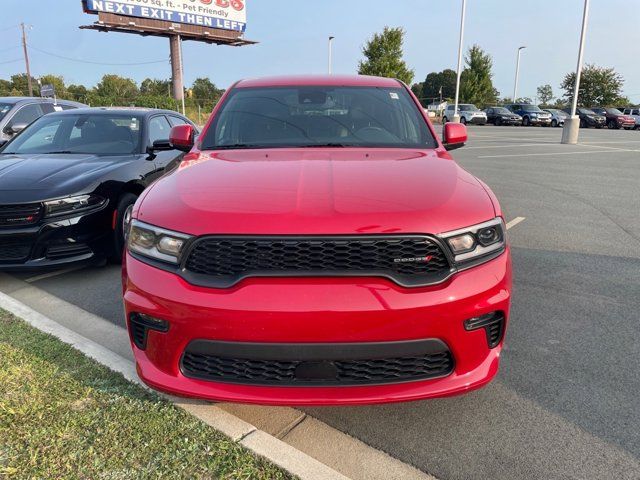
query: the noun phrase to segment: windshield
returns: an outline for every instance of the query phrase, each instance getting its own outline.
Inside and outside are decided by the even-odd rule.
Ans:
[[[137,153],[139,149],[141,134],[141,119],[132,115],[115,114],[111,115],[77,114],[73,115],[49,115],[41,118],[35,122],[6,146],[1,153],[6,154],[48,154],[59,153],[76,154],[119,155]]]
[[[403,88],[302,86],[297,87],[241,88],[232,91],[216,116],[203,141],[203,149],[209,150],[225,148],[319,147],[363,147],[435,148],[436,142],[427,126],[422,113]]]
[[[479,111],[478,107],[472,104],[462,104],[459,106],[459,110],[462,111]]]
[[[0,119],[1,121],[12,108],[13,106],[13,104],[4,103],[0,103]]]
[[[622,115],[622,112],[619,110],[615,108],[607,108],[606,111],[608,114],[615,115]]]
[[[579,108],[578,111],[580,114],[587,115],[597,115],[595,112],[589,109],[581,108]]]
[[[512,112],[507,109],[503,107],[496,107],[495,109],[494,107],[494,112],[500,114],[512,114]]]
[[[543,112],[538,106],[530,105],[523,105],[522,108],[523,111],[528,112]]]

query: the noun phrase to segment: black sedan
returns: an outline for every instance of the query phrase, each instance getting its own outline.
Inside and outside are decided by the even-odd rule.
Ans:
[[[124,242],[123,225],[127,211],[150,183],[179,164],[184,153],[172,148],[168,140],[171,127],[192,122],[175,112],[143,109],[91,109],[87,108],[49,114],[39,119],[0,149],[0,270],[46,267],[107,258],[116,261],[120,260]]]
[[[580,128],[586,128],[595,127],[596,129],[600,129],[606,126],[606,117],[598,114],[593,111],[589,109],[580,107],[581,108],[577,108],[576,113],[580,120]],[[567,108],[562,110],[569,115],[571,115],[571,109]]]
[[[512,112],[504,107],[488,107],[485,111],[487,115],[487,123],[493,124],[497,126],[504,125],[522,125],[523,118],[519,115]]]

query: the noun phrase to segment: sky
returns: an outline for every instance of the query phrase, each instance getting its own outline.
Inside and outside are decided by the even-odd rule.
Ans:
[[[258,45],[242,47],[218,46],[189,42],[184,43],[185,82],[189,85],[198,77],[208,77],[222,89],[239,79],[270,75],[327,73],[327,38],[334,35],[334,73],[355,74],[363,45],[371,35],[389,25],[406,29],[405,60],[416,73],[414,82],[423,81],[429,72],[456,67],[460,18],[462,0],[247,0],[248,23],[245,38],[258,41]],[[0,79],[24,72],[18,25],[23,22],[30,26],[32,75],[36,77],[50,73],[63,76],[66,82],[94,86],[105,73],[114,73],[141,81],[146,78],[170,78],[168,39],[78,29],[95,21],[97,16],[83,14],[80,0],[1,0],[0,33]],[[464,48],[477,43],[494,58],[494,84],[503,96],[512,97],[514,82],[517,47],[527,45],[522,56],[519,96],[535,98],[537,86],[550,83],[556,96],[561,96],[560,84],[565,74],[576,69],[583,0],[468,0]],[[640,64],[637,54],[640,43],[640,0],[592,0],[584,62],[615,68],[625,78],[624,93],[634,102],[640,102]],[[36,49],[80,60],[108,63],[164,62],[148,65],[120,66],[96,65],[54,58]]]

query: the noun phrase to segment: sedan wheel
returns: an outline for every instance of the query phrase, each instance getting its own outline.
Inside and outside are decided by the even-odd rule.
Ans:
[[[551,123],[552,128],[553,127],[557,127],[558,125],[558,123],[554,118]]]
[[[527,118],[526,115],[523,119],[523,126],[528,126],[530,125],[530,121],[528,116]]]
[[[465,117],[463,117],[460,119],[460,123],[464,125],[468,124],[467,123],[467,121]]]
[[[608,128],[611,129],[615,129],[617,128],[615,122],[612,120],[610,120],[607,124]]]

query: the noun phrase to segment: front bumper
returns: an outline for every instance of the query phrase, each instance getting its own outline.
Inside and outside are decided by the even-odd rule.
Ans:
[[[505,327],[509,316],[511,284],[511,259],[508,251],[486,264],[458,273],[441,285],[419,288],[402,288],[387,280],[376,278],[277,278],[247,279],[233,288],[218,290],[192,286],[174,274],[157,269],[126,255],[123,273],[124,303],[129,328],[131,314],[142,313],[168,322],[168,332],[148,331],[144,351],[131,342],[141,380],[154,388],[181,396],[242,403],[290,405],[367,404],[407,401],[461,394],[482,387],[497,374],[502,344],[490,349],[484,330],[467,331],[464,327],[465,320],[497,311],[505,313]],[[248,385],[201,380],[185,377],[180,367],[185,349],[193,342],[202,340],[228,344],[277,344],[281,347],[312,343],[314,348],[326,345],[421,341],[433,340],[448,346],[454,361],[454,369],[449,375],[435,379],[361,386],[308,386]]]
[[[530,123],[533,125],[550,125],[552,119],[550,118],[530,118]]]
[[[31,226],[9,228],[0,228],[0,270],[10,271],[52,268],[70,264],[88,262],[104,255],[112,245],[112,237],[110,209],[106,205],[99,210],[61,219],[48,219]]]
[[[487,122],[487,117],[472,117],[468,119],[468,123],[476,125],[485,125]]]

